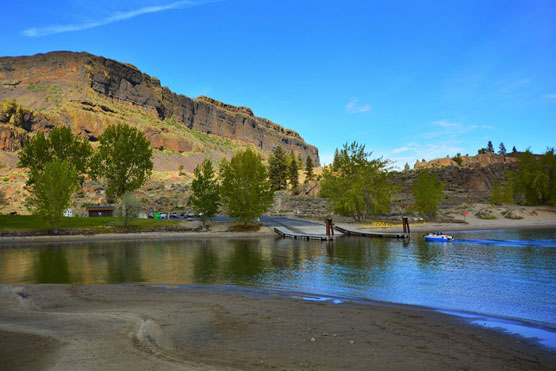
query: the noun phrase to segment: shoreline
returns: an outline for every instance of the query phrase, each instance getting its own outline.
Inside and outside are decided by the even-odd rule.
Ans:
[[[230,286],[125,284],[121,285],[0,285],[0,360],[34,361],[43,367],[66,368],[76,364],[86,368],[126,368],[131,365],[137,370],[156,368],[198,370],[246,369],[253,370],[273,368],[294,370],[309,369],[335,370],[400,369],[434,370],[447,369],[505,369],[509,370],[548,369],[556,366],[556,353],[545,349],[532,341],[475,325],[462,318],[425,307],[375,301],[340,298],[295,292]],[[26,340],[10,346],[2,353],[14,334]]]
[[[81,234],[55,235],[28,235],[0,236],[0,247],[8,244],[59,243],[103,242],[118,241],[159,240],[217,239],[239,239],[262,238],[270,238],[278,235],[269,227],[262,227],[258,232],[238,232],[216,231],[196,232],[186,231],[182,232],[170,231],[148,232],[129,232],[123,233],[119,232],[113,233]]]
[[[270,226],[263,226],[259,231],[254,232],[204,231],[205,232],[191,231],[178,232],[174,231],[142,232],[126,232],[86,234],[48,235],[10,235],[0,236],[0,247],[12,244],[37,244],[60,243],[104,242],[117,241],[162,240],[222,239],[280,238]],[[422,233],[442,231],[447,233],[454,232],[488,231],[522,229],[537,229],[556,228],[556,221],[534,222],[525,223],[521,221],[513,221],[516,223],[490,223],[478,224],[472,223],[468,224],[458,223],[429,223],[425,225],[417,225],[411,226],[411,237],[420,237]],[[365,231],[402,233],[401,227],[367,227],[359,223],[338,223],[347,224]],[[336,231],[336,237],[343,236]]]

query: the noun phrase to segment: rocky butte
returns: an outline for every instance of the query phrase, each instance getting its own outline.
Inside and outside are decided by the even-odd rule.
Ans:
[[[318,148],[306,143],[297,132],[278,125],[269,120],[255,116],[251,109],[227,104],[202,96],[195,99],[180,95],[161,85],[159,80],[144,73],[132,65],[85,53],[65,52],[60,51],[30,56],[0,58],[0,101],[6,102],[14,100],[26,110],[22,113],[20,125],[12,125],[8,122],[0,122],[0,151],[12,152],[19,150],[27,137],[39,131],[47,131],[55,126],[65,125],[71,127],[73,131],[94,142],[107,126],[121,122],[134,125],[144,132],[154,148],[158,150],[154,167],[163,170],[175,170],[180,163],[189,171],[206,156],[218,159],[229,156],[242,147],[254,147],[264,156],[280,145],[288,152],[292,150],[305,158],[310,156],[315,164],[319,164]],[[170,161],[160,161],[166,156]]]

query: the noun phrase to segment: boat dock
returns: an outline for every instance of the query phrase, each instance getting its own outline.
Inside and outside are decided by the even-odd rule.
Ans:
[[[367,237],[382,238],[409,238],[409,234],[399,233],[392,233],[370,232],[353,229],[348,227],[335,225],[334,228],[338,231],[342,233],[347,235]]]
[[[333,236],[328,236],[324,234],[307,234],[295,232],[285,227],[279,226],[274,227],[274,231],[279,234],[283,238],[288,238],[299,239],[312,240],[329,241],[333,240]]]

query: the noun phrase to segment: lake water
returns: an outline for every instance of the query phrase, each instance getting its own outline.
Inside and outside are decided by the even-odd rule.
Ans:
[[[268,238],[251,240],[225,240],[217,239],[170,241],[112,242],[8,246],[0,246],[0,284],[36,283],[139,283],[190,284],[217,284],[245,286],[303,292],[327,296],[352,297],[423,306],[531,321],[556,327],[556,230],[542,230],[453,232],[457,240],[451,243],[427,243],[421,238],[412,238],[407,245],[400,240],[340,237],[333,243]]]

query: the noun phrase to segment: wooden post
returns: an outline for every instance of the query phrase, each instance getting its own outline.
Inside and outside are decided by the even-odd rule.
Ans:
[[[330,239],[330,218],[327,218],[326,221],[326,235],[327,239]]]
[[[403,235],[411,233],[410,232],[410,229],[408,219],[408,217],[402,217],[403,232],[405,234]]]

